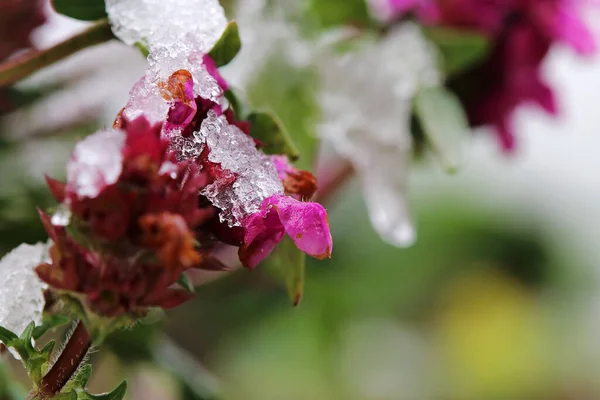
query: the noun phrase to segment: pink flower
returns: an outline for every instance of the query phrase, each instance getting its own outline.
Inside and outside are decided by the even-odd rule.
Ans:
[[[439,18],[439,10],[436,4],[435,0],[383,0],[383,2],[379,0],[372,0],[374,11],[385,20],[392,20],[401,17],[410,12],[414,12],[421,21],[433,23]]]
[[[31,32],[46,21],[46,17],[44,11],[45,2],[41,0],[13,0],[9,1],[0,1],[0,60],[3,60],[19,49],[31,47],[32,44],[30,38]]]
[[[324,208],[318,203],[306,202],[300,202],[290,197],[282,195],[275,195],[264,200],[260,211],[246,218],[242,224],[245,230],[244,242],[239,251],[240,260],[247,268],[253,268],[266,258],[287,233],[300,250],[320,260],[331,256],[332,246],[332,239],[328,224],[327,214]]]
[[[205,54],[202,59],[208,73],[216,80],[218,85],[224,90],[222,91],[227,91],[229,88],[228,84],[219,72],[215,64],[213,59],[207,54]]]
[[[534,103],[551,115],[556,115],[558,111],[552,90],[541,78],[540,66],[552,45],[557,42],[565,43],[571,46],[580,54],[592,54],[595,50],[595,42],[578,15],[584,2],[580,0],[439,0],[440,16],[439,24],[478,31],[490,37],[492,44],[490,55],[485,61],[460,75],[453,78],[447,83],[459,96],[466,108],[472,126],[491,125],[495,128],[502,147],[507,151],[513,150],[516,146],[512,123],[512,114],[523,103]]]

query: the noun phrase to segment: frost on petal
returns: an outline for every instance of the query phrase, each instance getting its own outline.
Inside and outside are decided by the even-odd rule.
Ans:
[[[439,84],[440,80],[433,48],[424,38],[418,26],[412,23],[403,23],[392,30],[384,40],[369,44],[356,52],[325,60],[321,65],[324,87],[321,99],[323,110],[323,122],[321,132],[325,139],[332,143],[336,151],[353,163],[365,185],[365,192],[370,217],[375,228],[384,239],[397,246],[406,246],[413,242],[414,236],[405,196],[407,167],[411,156],[410,118],[413,98],[420,88]]]
[[[203,190],[202,194],[206,196],[214,205],[222,210],[220,214],[221,221],[227,221],[230,226],[239,226],[242,220],[249,215],[256,213],[265,199],[275,194],[283,194],[283,187],[277,171],[270,158],[258,150],[252,138],[244,133],[237,127],[228,123],[224,116],[217,116],[214,111],[208,111],[208,117],[203,121],[200,134],[206,138],[206,145],[208,149],[208,162],[220,165],[221,170],[229,172],[222,177],[227,180],[226,185],[218,179]]]
[[[156,114],[156,120],[154,114],[147,115],[152,122],[163,120],[168,106],[161,108],[160,104],[166,102],[158,97],[159,90],[158,85],[168,79],[176,70],[189,70],[193,77],[195,95],[215,101],[223,93],[217,82],[208,72],[202,62],[202,58],[214,45],[226,27],[227,21],[223,9],[217,0],[109,0],[105,3],[114,34],[127,44],[143,43],[149,50],[148,67],[145,76],[132,95],[132,99],[126,109],[125,115],[133,119],[145,110],[145,103],[149,103]]]
[[[67,166],[67,192],[77,198],[95,198],[106,187],[116,182],[122,172],[122,149],[125,142],[125,135],[122,131],[106,130],[92,134],[76,145]]]
[[[2,284],[0,284],[0,325],[16,333],[20,334],[32,320],[40,325],[44,303],[43,291],[45,284],[39,280],[33,269],[47,257],[46,245],[41,243],[34,245],[22,244],[4,256],[0,261],[0,273],[2,277]]]
[[[275,195],[264,201],[259,212],[248,217],[243,224],[245,230],[244,243],[239,252],[240,259],[244,265],[250,268],[254,267],[268,256],[278,242],[282,240],[284,234],[288,234],[300,250],[318,259],[330,257],[333,245],[326,211],[320,204],[309,202],[300,202],[290,197],[282,195]]]

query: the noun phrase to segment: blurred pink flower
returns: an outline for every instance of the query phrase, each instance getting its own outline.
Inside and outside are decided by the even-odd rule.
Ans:
[[[593,38],[580,18],[581,7],[585,4],[583,0],[438,0],[440,17],[438,25],[475,30],[489,37],[492,42],[490,54],[484,62],[466,71],[460,76],[452,78],[449,84],[459,95],[466,109],[473,126],[490,125],[495,127],[502,147],[509,152],[516,146],[511,118],[513,113],[522,103],[534,103],[551,115],[556,115],[558,111],[552,90],[543,80],[540,70],[541,64],[553,43],[565,43],[583,55],[592,54],[596,48]]]
[[[0,2],[0,60],[5,59],[17,50],[27,48],[32,46],[30,35],[33,30],[44,23],[46,19],[44,12],[44,6],[45,2],[41,0],[4,0]]]

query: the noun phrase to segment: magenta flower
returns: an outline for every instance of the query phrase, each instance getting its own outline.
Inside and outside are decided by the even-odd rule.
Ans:
[[[213,59],[207,54],[205,54],[202,59],[203,63],[205,66],[207,71],[217,82],[220,87],[225,91],[229,89],[229,85],[221,75],[217,68]]]
[[[524,103],[536,104],[549,114],[556,115],[558,111],[552,90],[541,78],[540,66],[552,44],[559,42],[568,44],[580,54],[591,54],[596,50],[592,36],[579,17],[580,8],[584,2],[580,0],[439,0],[440,25],[473,30],[485,34],[493,42],[490,56],[481,64],[450,80],[449,86],[457,92],[466,108],[472,126],[489,125],[495,127],[501,145],[507,152],[515,148],[515,136],[511,125],[513,112]]]
[[[243,246],[239,249],[239,258],[247,268],[254,268],[271,253],[277,243],[281,241],[286,233],[292,239],[300,250],[318,259],[323,259],[331,256],[332,246],[332,239],[328,224],[327,214],[325,210],[320,204],[309,202],[305,203],[283,195],[275,195],[263,201],[260,211],[246,218],[242,224],[245,230]]]
[[[379,8],[378,13],[382,15],[384,19],[389,20],[395,19],[401,17],[410,12],[413,12],[421,21],[432,23],[436,22],[439,18],[439,11],[435,0],[384,0],[388,4],[379,2],[375,3],[374,7]]]

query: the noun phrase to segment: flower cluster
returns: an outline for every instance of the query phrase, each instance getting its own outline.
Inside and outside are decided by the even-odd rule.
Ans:
[[[492,43],[491,51],[486,60],[451,80],[448,84],[461,98],[473,126],[492,125],[496,128],[502,147],[509,151],[515,147],[515,139],[511,123],[512,112],[522,103],[530,102],[538,105],[551,115],[557,114],[557,106],[552,90],[541,76],[540,67],[550,48],[555,43],[564,43],[575,49],[578,54],[587,55],[594,53],[596,47],[592,36],[581,20],[580,13],[586,2],[578,0],[433,0],[387,0],[391,17],[398,17],[412,9],[425,23],[476,31],[488,37]]]
[[[228,87],[203,44],[193,34],[177,38],[178,51],[165,55],[161,40],[170,33],[148,28],[157,21],[149,19],[143,31],[156,33],[145,38],[150,50],[148,71],[132,89],[129,102],[116,118],[112,129],[97,132],[77,144],[67,166],[66,183],[47,178],[49,187],[60,206],[52,215],[40,212],[41,218],[53,244],[50,250],[51,260],[35,268],[39,277],[53,289],[80,299],[92,313],[105,316],[143,315],[149,307],[170,308],[190,299],[190,293],[176,286],[183,272],[190,269],[222,270],[226,268],[213,254],[215,249],[224,245],[239,247],[239,257],[244,267],[253,268],[265,259],[287,233],[301,251],[319,259],[331,256],[332,244],[325,208],[310,201],[316,189],[316,179],[309,172],[297,170],[284,155],[267,155],[261,149],[263,142],[250,136],[252,124],[238,117],[224,95]],[[130,10],[120,8],[124,3],[109,4],[108,10],[118,34],[126,25],[118,25],[127,17]],[[150,18],[156,3],[146,0],[129,3],[148,7]],[[139,32],[128,30],[126,34],[136,36]]]

